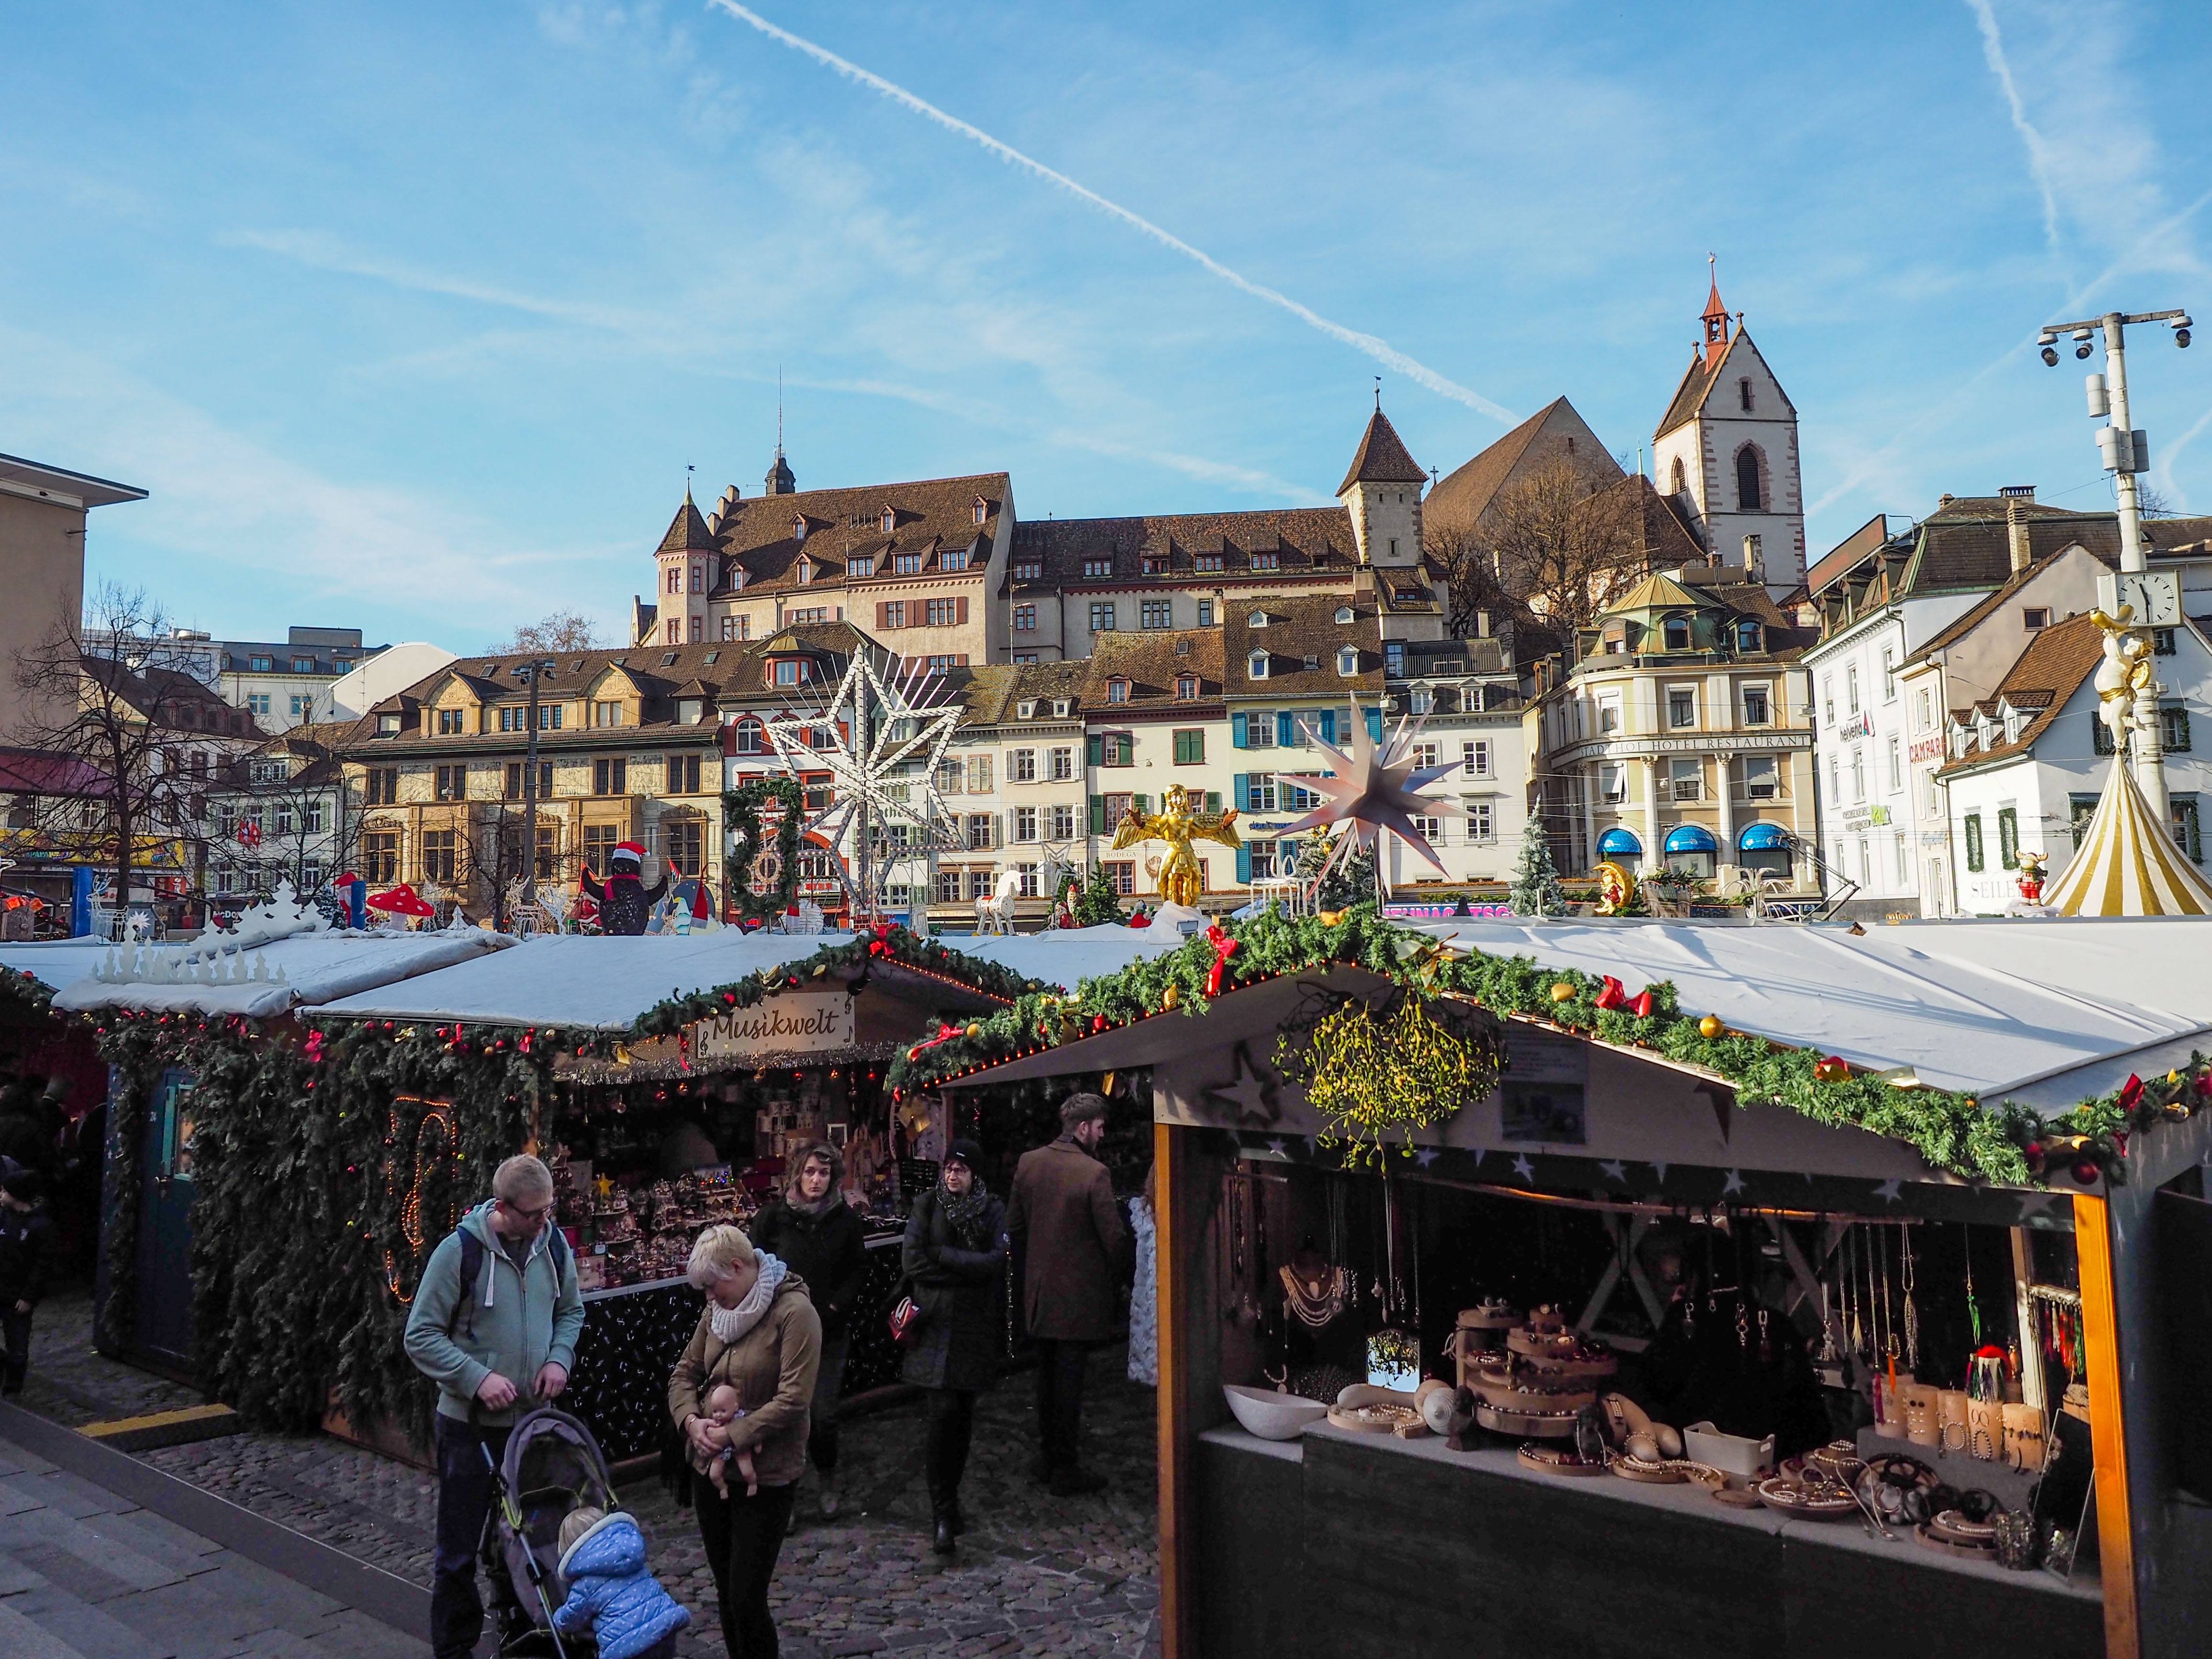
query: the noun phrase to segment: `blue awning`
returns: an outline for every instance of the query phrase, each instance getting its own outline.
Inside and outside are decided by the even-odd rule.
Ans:
[[[1623,827],[1616,827],[1605,832],[1598,841],[1598,851],[1601,857],[1633,856],[1642,853],[1641,842],[1633,832]]]
[[[1765,823],[1757,823],[1747,827],[1738,837],[1738,848],[1744,851],[1785,850],[1789,843],[1789,833],[1779,826]]]
[[[1715,836],[1703,827],[1693,824],[1680,824],[1668,832],[1664,840],[1663,849],[1666,854],[1717,854],[1719,844]]]

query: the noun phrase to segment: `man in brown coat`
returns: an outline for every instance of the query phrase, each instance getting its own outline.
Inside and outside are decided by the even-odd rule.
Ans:
[[[1118,1283],[1127,1271],[1132,1240],[1104,1166],[1093,1156],[1105,1133],[1106,1102],[1097,1094],[1077,1094],[1061,1103],[1061,1137],[1023,1156],[1013,1179],[1007,1224],[1024,1257],[1024,1299],[1027,1328],[1038,1349],[1036,1384],[1041,1452],[1032,1473],[1059,1497],[1096,1492],[1106,1484],[1103,1476],[1081,1467],[1079,1458],[1083,1378],[1089,1350],[1118,1334]]]

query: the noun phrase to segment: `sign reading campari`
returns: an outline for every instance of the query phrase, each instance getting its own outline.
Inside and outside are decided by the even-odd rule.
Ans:
[[[855,1042],[854,999],[847,993],[791,992],[767,998],[754,1006],[700,1022],[694,1030],[694,1050],[698,1060],[746,1060],[755,1056],[830,1053],[851,1048]]]

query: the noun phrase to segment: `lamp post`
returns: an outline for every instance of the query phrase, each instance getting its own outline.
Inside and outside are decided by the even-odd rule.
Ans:
[[[2141,632],[2180,625],[2180,587],[2176,572],[2149,572],[2142,535],[2137,476],[2149,469],[2148,433],[2131,425],[2127,387],[2124,329],[2130,325],[2170,322],[2177,347],[2188,347],[2193,322],[2185,310],[2170,310],[2148,313],[2108,313],[2099,318],[2049,325],[2039,332],[2040,356],[2046,367],[2057,366],[2059,335],[2070,336],[2077,361],[2090,357],[2097,334],[2103,335],[2108,372],[2087,375],[2087,409],[2091,418],[2105,421],[2096,436],[2105,470],[2114,474],[2120,542],[2120,572],[2100,583],[2103,608],[2117,617],[2123,605],[2134,608],[2130,620]],[[2130,747],[2136,777],[2160,823],[2171,826],[2171,804],[2163,769],[2162,686],[2154,680],[2137,698]]]
[[[523,795],[525,812],[523,904],[532,907],[536,905],[536,878],[538,751],[541,682],[552,675],[556,664],[549,658],[517,664],[510,672],[528,686],[526,748]]]

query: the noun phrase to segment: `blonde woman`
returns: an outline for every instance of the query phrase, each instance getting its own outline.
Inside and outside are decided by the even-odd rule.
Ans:
[[[708,1298],[698,1325],[670,1379],[671,1415],[698,1462],[720,1449],[703,1401],[723,1385],[738,1391],[740,1414],[728,1425],[731,1447],[750,1452],[760,1486],[751,1495],[737,1481],[724,1496],[706,1481],[693,1481],[693,1499],[717,1596],[724,1643],[731,1659],[777,1659],[778,1639],[768,1607],[768,1591],[792,1512],[795,1486],[805,1468],[811,1403],[818,1370],[822,1327],[802,1279],[733,1225],[704,1231],[692,1249],[688,1276]]]

